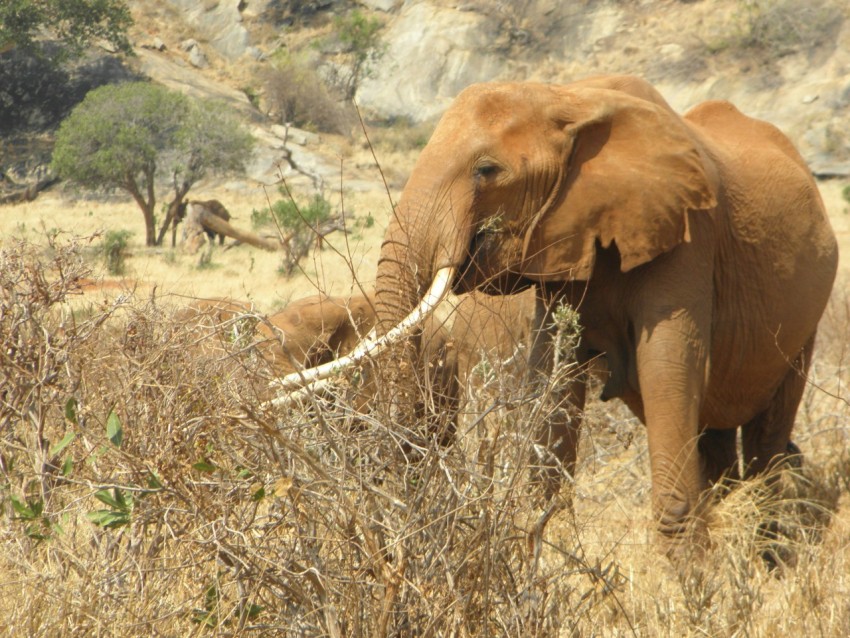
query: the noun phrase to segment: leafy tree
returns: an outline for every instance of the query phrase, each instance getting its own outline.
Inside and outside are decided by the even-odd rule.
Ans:
[[[160,245],[175,212],[193,185],[208,174],[242,171],[253,145],[253,139],[233,116],[218,103],[195,100],[152,83],[134,82],[101,87],[90,92],[62,123],[57,134],[52,166],[58,175],[91,189],[120,189],[129,193],[143,211],[146,228],[146,245]],[[156,184],[166,179],[173,185],[174,193],[168,214],[157,237],[155,225]]]
[[[351,99],[356,91],[357,85],[360,79],[369,72],[369,62],[379,58],[383,55],[383,50],[380,44],[380,31],[383,25],[380,20],[374,17],[369,17],[357,9],[349,13],[334,19],[334,25],[339,42],[345,47],[351,58],[351,73],[344,83],[345,87],[346,98]]]
[[[103,39],[122,52],[128,53],[132,50],[126,32],[133,22],[128,8],[124,0],[3,0],[0,4],[0,53],[16,47],[39,49],[36,38],[45,30],[65,45],[70,53],[77,54],[89,43],[98,39]]]
[[[285,186],[281,186],[280,191],[284,198],[276,202],[269,208],[254,210],[252,214],[252,224],[255,228],[274,224],[279,232],[284,250],[284,257],[279,271],[289,278],[300,266],[300,262],[309,254],[312,247],[321,248],[326,235],[335,231],[347,232],[344,217],[333,212],[331,203],[318,193],[305,202],[299,205]],[[358,226],[362,223],[355,218],[354,223]]]

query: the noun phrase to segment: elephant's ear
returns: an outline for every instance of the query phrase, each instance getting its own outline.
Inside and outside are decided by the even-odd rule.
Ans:
[[[589,279],[594,265],[597,241],[605,249],[614,243],[619,251],[622,271],[628,271],[689,240],[688,211],[712,210],[716,205],[713,174],[690,129],[667,105],[615,90],[578,86],[557,89],[558,103],[552,107],[548,116],[565,134],[563,168],[557,190],[530,224],[524,238],[522,271],[528,276],[541,280]]]

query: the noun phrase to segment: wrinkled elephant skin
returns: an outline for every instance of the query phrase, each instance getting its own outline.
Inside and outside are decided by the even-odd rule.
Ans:
[[[742,428],[744,474],[758,474],[786,453],[811,356],[817,325],[830,293],[837,264],[836,242],[811,173],[788,139],[774,126],[745,116],[727,101],[706,102],[680,117],[651,85],[634,77],[597,77],[562,86],[529,83],[475,84],[462,92],[441,120],[417,162],[386,233],[378,266],[375,303],[381,333],[409,314],[438,269],[457,268],[456,293],[478,288],[505,294],[530,285],[537,289],[537,329],[533,360],[544,384],[552,367],[551,314],[559,302],[569,302],[579,312],[582,331],[578,357],[584,361],[604,354],[610,373],[602,398],[622,398],[647,426],[654,509],[662,535],[678,542],[700,525],[704,488],[724,475],[737,475],[736,430]],[[574,472],[581,410],[560,410],[549,419],[538,436],[568,472]],[[581,378],[561,391],[581,409],[585,392]]]

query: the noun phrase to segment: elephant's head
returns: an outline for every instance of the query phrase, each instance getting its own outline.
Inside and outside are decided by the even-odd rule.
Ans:
[[[605,77],[559,86],[531,83],[498,83],[473,85],[462,92],[443,116],[417,162],[390,221],[379,260],[376,283],[376,305],[380,332],[400,333],[453,287],[457,292],[484,287],[501,293],[520,283],[590,279],[598,247],[616,246],[623,271],[630,270],[689,240],[688,212],[714,208],[716,179],[701,154],[693,132],[650,85],[634,77]],[[423,299],[418,309],[402,320]]]
[[[713,208],[715,201],[711,181],[690,130],[651,86],[633,78],[604,78],[563,86],[535,84],[481,84],[466,89],[444,116],[420,158],[405,189],[381,256],[416,274],[417,284],[422,285],[429,275],[446,266],[460,270],[454,286],[466,289],[519,276],[536,281],[589,279],[593,268],[597,244],[606,248],[615,243],[624,272],[650,260],[689,239],[687,211]],[[385,264],[379,273],[379,299],[386,290],[380,279],[387,276],[391,282],[406,278]]]

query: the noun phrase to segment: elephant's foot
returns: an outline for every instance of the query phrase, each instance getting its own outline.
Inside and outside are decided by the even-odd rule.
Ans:
[[[680,525],[679,532],[674,535],[661,534],[661,549],[674,566],[680,570],[702,560],[711,547],[710,537],[706,521],[701,517],[692,517]]]
[[[665,506],[658,508],[657,528],[661,538],[661,544],[665,553],[675,565],[703,556],[710,546],[710,540],[707,521],[705,515],[708,505],[707,498],[700,498],[695,505],[689,500],[670,496],[663,501]]]

